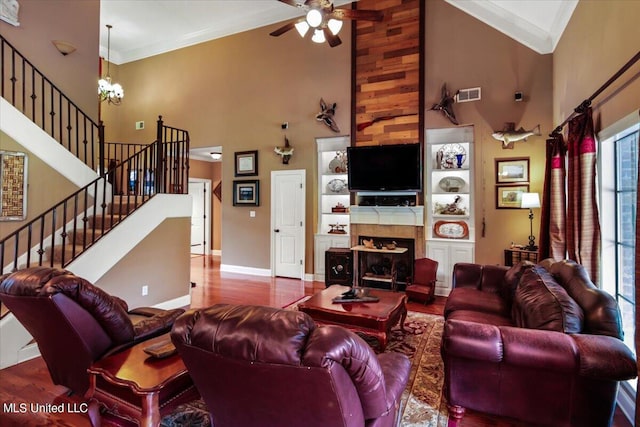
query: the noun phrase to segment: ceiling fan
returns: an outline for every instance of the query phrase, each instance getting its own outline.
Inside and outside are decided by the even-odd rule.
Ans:
[[[355,20],[382,21],[383,17],[382,11],[372,10],[335,9],[332,0],[278,0],[281,2],[307,11],[306,15],[294,21],[290,22],[270,33],[271,36],[277,37],[296,27],[302,38],[306,35],[309,29],[313,29],[312,41],[319,43],[327,42],[332,47],[338,46],[342,43],[338,35],[342,25],[342,21],[346,19]]]

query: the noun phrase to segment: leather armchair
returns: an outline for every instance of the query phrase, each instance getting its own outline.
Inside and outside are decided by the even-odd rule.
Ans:
[[[212,422],[216,427],[235,426],[251,427],[310,426],[396,426],[400,399],[408,379],[410,363],[406,356],[398,353],[386,353],[378,355],[357,335],[339,326],[317,327],[311,317],[302,312],[265,307],[219,304],[205,309],[187,312],[176,321],[171,333],[171,337],[211,414]]]
[[[146,307],[129,310],[125,301],[110,295],[87,281],[66,270],[46,267],[35,267],[0,276],[0,299],[34,338],[46,363],[53,382],[83,396],[89,387],[88,367],[96,361],[146,339],[168,332],[176,318],[185,311],[181,309],[167,310]]]
[[[437,261],[427,258],[423,258],[414,260],[414,266],[413,277],[409,279],[405,290],[407,298],[426,303],[430,303],[434,301],[435,297],[435,289],[437,278],[437,271],[439,263]]]

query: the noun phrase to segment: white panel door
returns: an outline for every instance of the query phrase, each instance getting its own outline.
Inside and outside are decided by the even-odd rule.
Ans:
[[[305,217],[305,170],[294,170],[292,171],[273,171],[271,177],[272,182],[271,205],[272,247],[272,275],[304,279],[305,235],[304,221]]]
[[[206,198],[211,196],[207,190],[210,186],[210,181],[199,181],[189,180],[189,194],[192,198],[191,236],[191,253],[203,255],[208,253],[207,248],[209,241],[208,235],[209,229],[207,222],[209,219],[210,201]]]

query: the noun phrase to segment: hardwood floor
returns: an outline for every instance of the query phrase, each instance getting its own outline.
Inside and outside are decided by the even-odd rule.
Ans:
[[[66,396],[66,388],[52,384],[44,361],[40,357],[0,371],[0,427],[25,426],[52,426],[89,427],[90,423],[83,413],[68,412],[78,409],[83,400],[78,396]],[[219,272],[219,257],[196,256],[191,258],[191,281],[197,285],[192,288],[192,308],[206,307],[219,302],[230,303],[265,305],[275,307],[282,307],[325,288],[323,282],[307,282],[291,279],[251,276],[233,273]],[[471,411],[468,411],[459,427],[523,427],[523,424],[502,418],[489,416]],[[18,410],[23,403],[28,408],[31,403],[61,405],[66,410],[60,414],[46,411],[21,413],[9,413],[6,404],[15,404]],[[412,302],[407,303],[409,310],[442,315],[446,299],[439,296],[433,304],[428,305]],[[612,427],[630,427],[631,425],[618,410]]]

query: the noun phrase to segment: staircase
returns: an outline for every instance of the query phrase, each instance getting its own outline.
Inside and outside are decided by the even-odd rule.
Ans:
[[[188,131],[166,126],[159,116],[156,140],[149,144],[108,144],[104,142],[104,127],[94,122],[81,111],[27,60],[0,35],[0,49],[3,61],[0,73],[0,129],[32,153],[81,188],[6,236],[0,236],[0,273],[7,273],[17,269],[41,265],[66,268],[92,282],[96,281],[124,256],[167,217],[185,215],[183,205],[167,199],[167,194],[187,194],[189,137]],[[37,355],[37,347],[28,345],[32,338],[0,303],[0,369]],[[111,160],[109,168],[105,166],[107,158]]]
[[[53,254],[53,265],[56,267],[63,267],[68,260],[73,260],[87,248],[89,242],[96,242],[108,232],[116,225],[125,219],[127,215],[134,211],[146,201],[142,196],[128,196],[118,195],[113,197],[113,202],[109,203],[104,213],[87,216],[87,227],[76,228],[70,232],[69,244],[64,246],[60,245],[48,249],[46,252]]]

